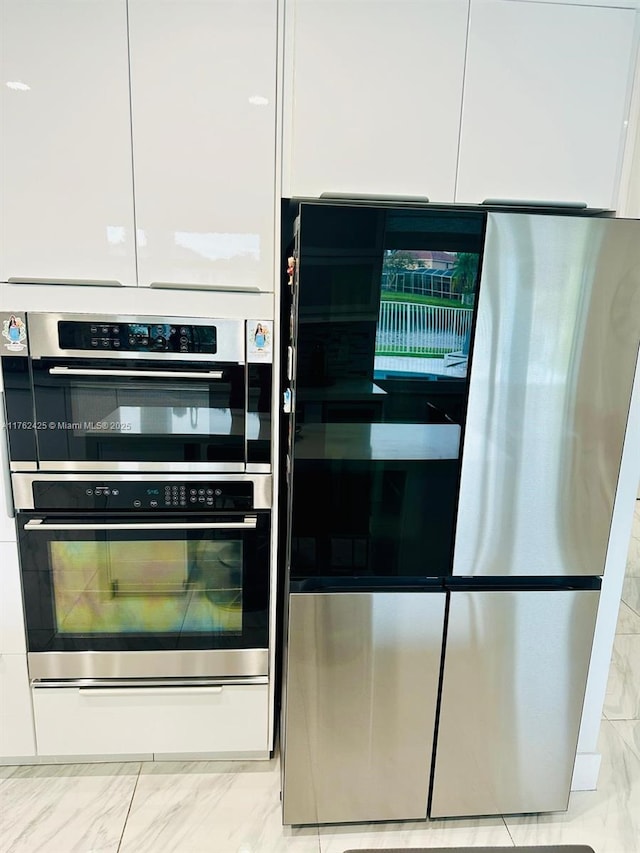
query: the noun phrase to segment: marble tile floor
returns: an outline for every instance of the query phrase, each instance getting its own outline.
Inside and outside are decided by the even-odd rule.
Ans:
[[[640,502],[635,519],[600,738],[602,761],[598,791],[572,793],[568,811],[554,814],[361,825],[285,828],[281,825],[279,759],[264,762],[145,762],[8,767],[0,767],[0,853],[290,853],[340,853],[349,848],[491,846],[517,847],[538,844],[590,844],[597,853],[640,853]]]

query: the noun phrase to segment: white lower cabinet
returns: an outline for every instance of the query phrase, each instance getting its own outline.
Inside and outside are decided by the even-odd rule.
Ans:
[[[33,715],[26,660],[26,654],[0,654],[0,758],[35,757],[35,745]]]
[[[94,755],[156,753],[218,753],[222,755],[256,757],[268,751],[268,685],[227,685],[218,687],[102,688],[33,688],[33,697],[38,755]]]
[[[13,542],[0,542],[0,653],[14,655],[26,653],[26,645],[21,586],[17,545]]]

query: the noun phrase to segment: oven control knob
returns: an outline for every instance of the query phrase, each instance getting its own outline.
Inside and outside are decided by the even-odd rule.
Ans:
[[[137,499],[133,501],[133,505],[137,508],[141,506],[141,501]]]
[[[160,335],[154,339],[154,347],[157,349],[162,350],[166,349],[167,345],[166,338]]]

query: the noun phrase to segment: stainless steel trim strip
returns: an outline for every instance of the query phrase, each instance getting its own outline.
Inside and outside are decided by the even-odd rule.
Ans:
[[[220,472],[230,473],[234,472],[244,473],[246,465],[242,462],[144,462],[119,461],[105,462],[93,461],[89,462],[75,461],[69,462],[57,460],[55,461],[41,461],[39,466],[42,471],[64,471],[127,472],[164,472],[168,471],[183,472],[210,472],[212,476]],[[32,468],[25,468],[21,470],[37,470],[38,466],[34,463]],[[20,470],[14,464],[13,470]]]
[[[117,680],[146,679],[243,678],[269,675],[269,651],[264,649],[130,651],[118,652],[75,651],[53,652],[28,652],[29,677],[33,681],[52,680],[57,681],[82,679]]]
[[[130,687],[79,687],[79,692],[85,697],[124,696],[142,696],[165,695],[168,688],[172,695],[187,695],[192,696],[198,694],[203,694],[210,695],[223,693],[223,685],[211,686],[189,686],[191,687],[165,685],[164,687],[128,686]]]
[[[147,370],[89,369],[55,366],[49,369],[49,375],[67,376],[114,377],[165,378],[206,380],[223,379],[223,370],[203,372],[187,371],[157,371]]]
[[[9,464],[8,447],[8,432],[5,421],[4,397],[4,393],[0,391],[0,416],[2,419],[2,423],[0,431],[0,478],[2,485],[3,497],[2,508],[8,517],[15,517],[15,510],[13,502],[13,495],[11,483],[11,476]]]
[[[254,293],[269,292],[263,291],[257,286],[243,286],[223,285],[192,283],[168,282],[150,282],[149,287],[155,289],[201,290],[220,292]]]
[[[168,356],[172,362],[189,361],[225,362],[243,364],[245,353],[245,328],[243,319],[194,318],[192,317],[128,315],[115,314],[111,315],[99,314],[36,312],[28,312],[28,322],[31,357],[35,358],[63,356],[80,360],[109,358],[114,360],[133,359],[162,360],[166,363]],[[132,323],[137,324],[158,325],[169,324],[173,325],[216,326],[218,331],[217,350],[216,354],[148,352],[141,353],[85,350],[64,350],[60,348],[57,331],[59,321],[93,322],[97,323],[122,324]]]
[[[37,531],[44,532],[50,531],[135,530],[179,530],[202,529],[255,529],[257,525],[257,516],[245,516],[245,520],[241,522],[186,522],[120,523],[72,523],[48,522],[44,519],[33,519],[24,524],[24,530],[31,532]]]
[[[149,679],[145,678],[128,679],[93,679],[87,678],[60,680],[32,680],[30,684],[33,689],[55,689],[71,687],[87,691],[95,689],[100,690],[112,690],[116,689],[127,690],[134,688],[142,691],[149,688],[168,688],[221,687],[231,685],[241,685],[268,684],[268,676],[246,677],[202,678],[193,678],[189,679],[177,678]]]
[[[12,472],[29,471],[38,471],[38,464],[34,461],[18,461],[10,460],[10,467]]]
[[[117,280],[70,279],[68,278],[60,278],[56,279],[48,278],[28,278],[11,276],[6,279],[11,284],[23,284],[46,285],[50,284],[59,285],[114,287],[124,287],[123,283]]]
[[[212,482],[225,483],[249,482],[253,484],[254,497],[253,509],[271,509],[273,484],[271,474],[222,474],[215,472],[208,474],[186,472],[182,474],[151,475],[135,473],[123,474],[112,473],[104,477],[99,474],[41,473],[14,473],[11,478],[16,509],[30,510],[35,509],[33,498],[33,483],[38,482],[89,482],[94,483],[98,480],[102,484],[129,482],[147,482],[151,480],[163,483],[180,483],[186,481],[208,483]]]

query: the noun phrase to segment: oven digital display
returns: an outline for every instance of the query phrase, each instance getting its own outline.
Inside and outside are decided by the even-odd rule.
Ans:
[[[150,328],[148,325],[132,324],[128,324],[127,328],[130,335],[136,335],[144,337],[149,337],[150,333]]]
[[[139,353],[174,353],[187,354],[192,353],[217,354],[217,336],[218,330],[216,325],[169,323],[126,323],[110,320],[89,322],[88,321],[58,321],[58,343],[62,350],[69,351],[107,351],[114,354]]]

